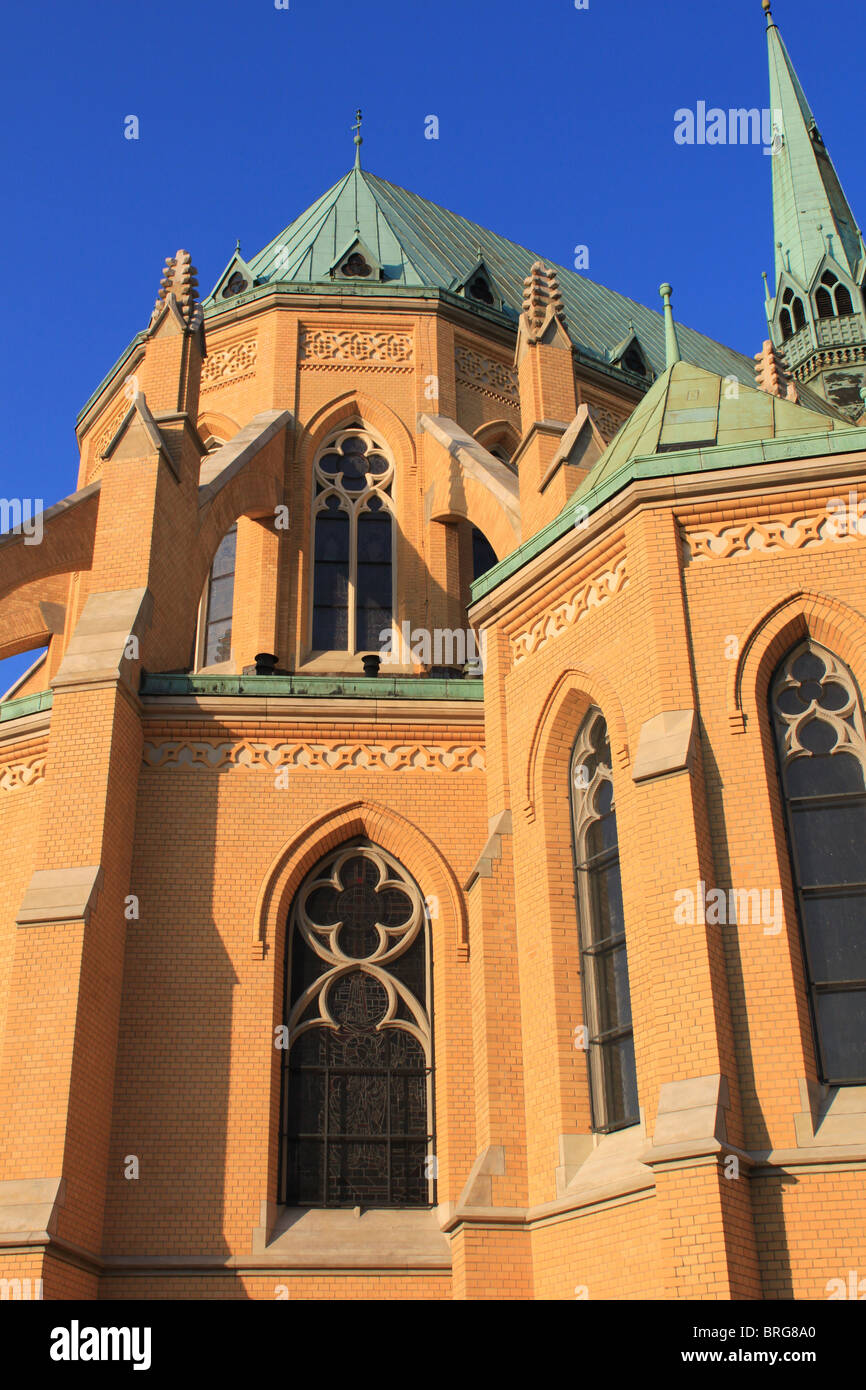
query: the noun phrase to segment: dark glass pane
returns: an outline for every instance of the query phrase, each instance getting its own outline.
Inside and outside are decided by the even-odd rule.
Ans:
[[[379,919],[389,926],[395,926],[402,925],[407,922],[411,914],[412,906],[411,901],[407,894],[398,889],[391,888],[383,891],[380,896]]]
[[[353,969],[350,973],[341,977],[330,987],[328,1001],[332,1017],[347,1030],[368,1029],[381,1021],[387,1011],[387,996],[384,988],[378,980],[361,970]],[[365,1037],[363,1043],[363,1051],[370,1053],[380,1051],[384,1039],[381,1034],[377,1038]]]
[[[838,740],[838,731],[824,719],[813,718],[801,725],[798,731],[799,741],[803,747],[813,753],[820,754],[827,754],[835,747]]]
[[[791,806],[791,822],[801,885],[832,885],[866,881],[866,803],[857,802],[826,806]]]
[[[824,1059],[825,1079],[829,1082],[866,1082],[866,990],[835,993],[818,993],[815,997],[815,1006]]]
[[[600,1033],[631,1025],[631,1010],[626,952],[623,946],[595,958],[596,985]]]
[[[425,1165],[427,1154],[426,1144],[422,1142],[407,1143],[397,1142],[392,1145],[392,1183],[406,1193],[406,1205],[426,1205],[428,1201],[428,1181],[425,1175]]]
[[[212,622],[232,618],[234,579],[233,574],[211,581],[209,597],[208,614],[208,621]]]
[[[826,673],[826,665],[819,655],[811,651],[805,651],[794,661],[791,667],[791,675],[799,682],[820,681]]]
[[[812,979],[817,982],[866,980],[866,893],[817,897],[807,896],[803,898],[803,915]]]
[[[639,1115],[633,1038],[627,1038],[607,1043],[600,1048],[606,1103],[605,1128],[611,1128],[637,1122]]]
[[[624,918],[622,901],[619,859],[614,859],[612,863],[588,870],[589,893],[592,917],[592,941],[598,941],[612,937],[621,937],[624,933]]]
[[[593,822],[586,833],[586,843],[585,858],[590,860],[600,853],[615,849],[618,843],[615,813],[610,813]],[[609,787],[610,783],[604,782],[601,787]]]
[[[487,539],[479,529],[472,526],[472,550],[473,580],[477,579],[497,563],[497,558],[495,552]]]
[[[329,511],[320,513],[317,518],[315,532],[315,561],[341,562],[348,563],[349,553],[349,516],[344,512]]]
[[[318,607],[314,610],[313,627],[313,648],[320,651],[335,650],[345,651],[348,647],[348,612],[346,607],[332,608]]]
[[[212,577],[217,578],[229,574],[234,573],[236,557],[237,529],[234,525],[223,538],[216,552],[211,571]]]
[[[324,885],[315,889],[309,895],[306,901],[306,914],[312,921],[322,925],[330,925],[335,923],[339,918],[337,890],[332,886]]]
[[[848,753],[840,752],[832,754],[798,757],[788,764],[786,771],[786,787],[788,795],[792,797],[835,795],[851,792],[856,793],[864,791],[864,779],[861,765],[857,759]]]
[[[358,519],[358,561],[379,565],[391,565],[391,521],[387,514],[380,515],[365,513]]]
[[[231,644],[232,624],[230,619],[209,624],[206,631],[205,652],[205,665],[210,666],[230,659],[231,653]]]

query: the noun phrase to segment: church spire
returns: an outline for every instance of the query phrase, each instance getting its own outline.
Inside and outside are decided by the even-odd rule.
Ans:
[[[856,279],[859,263],[866,252],[859,229],[771,11],[770,0],[762,0],[767,15],[770,80],[770,103],[774,124],[781,135],[781,146],[772,158],[773,202],[776,245],[776,279],[786,269],[807,289],[826,253],[848,274]]]
[[[854,420],[862,415],[861,391],[866,383],[866,304],[863,293],[866,257],[862,236],[771,11],[772,0],[761,0],[767,16],[771,106],[774,130],[771,162],[775,240],[775,288],[765,305],[772,346],[796,381],[808,386]]]

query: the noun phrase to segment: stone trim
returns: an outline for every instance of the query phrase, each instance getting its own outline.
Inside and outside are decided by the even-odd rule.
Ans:
[[[690,770],[693,761],[697,734],[695,709],[663,712],[644,722],[641,727],[632,772],[633,781],[637,783],[677,772]]]
[[[100,865],[34,871],[15,920],[19,926],[41,925],[88,920],[97,895],[102,887],[103,873]]]
[[[62,1177],[0,1181],[0,1245],[27,1245],[43,1242],[55,1232],[60,1209],[65,1203],[65,1181]]]
[[[502,836],[512,834],[512,816],[510,808],[493,817],[489,818],[489,837],[477,861],[464,884],[464,890],[469,891],[480,877],[493,877],[493,860],[502,860]]]
[[[90,594],[79,618],[60,667],[51,684],[52,689],[67,687],[80,688],[103,682],[113,683],[124,676],[130,685],[138,668],[138,661],[125,658],[126,645],[131,636],[139,636],[149,626],[153,607],[152,595],[146,587]]]
[[[660,1091],[655,1130],[652,1141],[641,1153],[641,1162],[651,1166],[687,1159],[694,1159],[720,1152],[727,1144],[725,1113],[730,1105],[727,1078],[720,1074],[663,1083]]]
[[[286,410],[269,410],[258,414],[229,441],[203,459],[199,476],[198,505],[200,510],[212,501],[219,493],[284,427],[288,428],[294,424],[293,416]]]
[[[450,1244],[441,1230],[435,1209],[400,1210],[384,1209],[331,1209],[282,1207],[270,1202],[262,1202],[260,1224],[252,1230],[251,1248],[254,1259],[268,1267],[272,1266],[308,1270],[312,1268],[356,1270],[374,1268],[393,1270],[451,1269]]]

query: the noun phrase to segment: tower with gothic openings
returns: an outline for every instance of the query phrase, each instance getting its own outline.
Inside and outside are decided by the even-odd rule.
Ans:
[[[776,137],[772,165],[773,209],[775,241],[775,292],[767,295],[766,308],[772,342],[785,359],[794,378],[813,387],[821,396],[854,420],[863,414],[866,379],[866,247],[858,224],[772,13],[768,11],[770,99]]]

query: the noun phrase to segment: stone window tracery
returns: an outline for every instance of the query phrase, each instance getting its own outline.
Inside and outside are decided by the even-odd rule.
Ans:
[[[606,723],[599,709],[591,707],[580,728],[571,759],[571,792],[581,967],[593,1127],[596,1132],[606,1132],[638,1123],[639,1114],[630,994],[609,739]]]
[[[785,808],[793,878],[797,899],[819,1071],[825,1084],[866,1083],[866,747],[862,703],[853,675],[840,659],[810,639],[793,650],[783,662],[771,687],[771,711]]]
[[[431,1161],[432,1059],[429,934],[425,902],[417,886],[394,857],[367,842],[353,842],[329,854],[305,880],[292,907],[287,945],[285,1007],[288,1049],[283,1054],[280,1151],[280,1202],[305,1206],[426,1206],[434,1202],[434,1165]]]
[[[338,430],[319,452],[314,465],[314,543],[312,649],[316,651],[378,652],[382,645],[381,633],[391,628],[393,609],[393,461],[376,437],[360,425]]]

